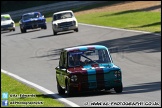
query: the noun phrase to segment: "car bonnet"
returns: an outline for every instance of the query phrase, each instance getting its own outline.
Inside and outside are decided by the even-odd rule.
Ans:
[[[95,64],[82,66],[74,67],[68,69],[68,72],[71,73],[77,73],[86,74],[86,73],[90,74],[94,74],[103,72],[106,73],[104,72],[109,72],[113,70],[120,70],[120,68],[112,63],[107,63],[109,64]]]

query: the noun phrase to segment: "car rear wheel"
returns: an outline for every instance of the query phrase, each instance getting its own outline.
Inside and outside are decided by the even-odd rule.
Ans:
[[[117,93],[121,93],[123,90],[123,85],[121,84],[120,86],[114,87],[115,92]]]

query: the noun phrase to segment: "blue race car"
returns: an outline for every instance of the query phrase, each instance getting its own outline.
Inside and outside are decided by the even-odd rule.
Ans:
[[[60,56],[59,63],[57,67],[55,68],[56,73],[57,89],[59,94],[65,94],[65,90],[67,94],[69,96],[82,92],[100,90],[107,90],[114,89],[116,93],[120,93],[123,91],[122,74],[121,68],[114,64],[112,58],[108,49],[106,46],[98,45],[89,45],[85,46],[81,46],[66,48],[61,51]]]
[[[39,12],[32,12],[30,13],[26,13],[21,16],[21,20],[19,21],[21,33],[25,33],[27,30],[28,29],[37,29],[35,28],[47,29],[46,20],[44,16],[45,15],[43,15]]]

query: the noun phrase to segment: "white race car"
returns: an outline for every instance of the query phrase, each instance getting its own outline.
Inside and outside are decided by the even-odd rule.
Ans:
[[[77,32],[78,32],[78,24],[77,20],[74,15],[73,11],[69,10],[65,11],[62,11],[54,13],[53,12],[52,24],[53,34],[55,35],[59,32],[67,31],[69,30],[73,30]]]
[[[15,22],[14,22],[9,14],[5,14],[1,15],[1,31],[8,30],[13,31],[11,30],[15,31]]]

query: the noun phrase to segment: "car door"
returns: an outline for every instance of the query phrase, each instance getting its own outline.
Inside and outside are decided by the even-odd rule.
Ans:
[[[65,87],[65,80],[66,76],[65,78],[67,72],[66,71],[65,60],[66,62],[65,57],[65,52],[62,51],[60,55],[59,66],[56,71],[56,73],[58,80],[59,84],[63,87]]]

